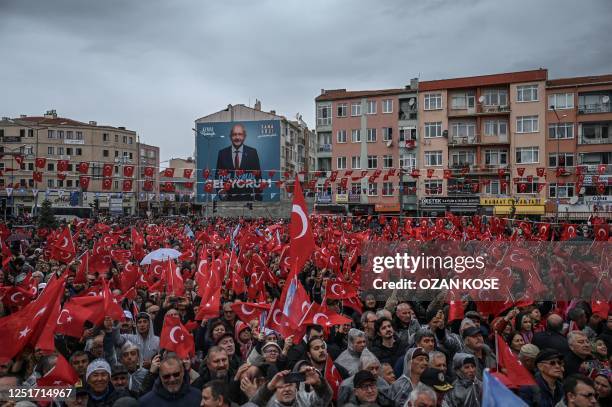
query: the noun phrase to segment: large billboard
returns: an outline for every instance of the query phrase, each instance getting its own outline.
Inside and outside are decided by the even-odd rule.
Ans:
[[[275,182],[279,178],[280,158],[280,120],[265,120],[261,121],[245,121],[198,123],[196,129],[197,185],[197,202],[209,202],[213,200],[224,201],[278,201],[280,197],[279,189]]]

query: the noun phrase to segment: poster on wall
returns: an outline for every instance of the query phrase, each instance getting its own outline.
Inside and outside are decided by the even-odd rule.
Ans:
[[[197,202],[208,202],[214,196],[216,200],[227,201],[278,201],[280,193],[269,170],[278,170],[280,166],[280,120],[265,120],[263,121],[243,121],[204,123],[198,123],[196,137],[197,177]]]

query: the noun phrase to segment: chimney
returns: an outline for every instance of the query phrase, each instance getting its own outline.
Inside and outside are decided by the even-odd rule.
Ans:
[[[97,126],[97,122],[95,121],[89,121],[89,125],[93,126]]]
[[[45,113],[44,117],[50,119],[56,119],[57,117],[57,115],[56,110],[52,109],[54,110],[49,110]]]
[[[276,111],[275,110],[271,110],[270,113],[270,114],[275,115],[276,115]]]
[[[26,114],[22,114],[21,113],[20,118],[24,119],[22,118],[27,118],[27,115]]]
[[[412,78],[410,81],[410,89],[413,90],[417,90],[418,88],[418,78]]]
[[[254,107],[255,110],[260,111],[261,111],[261,101],[257,99],[256,99]]]
[[[121,130],[125,130],[127,129],[123,126],[118,126],[120,127],[116,127]]]

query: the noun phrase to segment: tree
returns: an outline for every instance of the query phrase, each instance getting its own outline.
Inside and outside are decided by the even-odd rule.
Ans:
[[[38,219],[38,224],[39,228],[44,228],[51,229],[57,227],[57,220],[54,215],[51,209],[51,202],[48,200],[44,200],[41,206]]]

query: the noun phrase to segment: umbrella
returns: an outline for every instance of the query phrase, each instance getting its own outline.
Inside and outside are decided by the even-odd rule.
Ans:
[[[178,258],[182,253],[172,248],[162,248],[153,251],[145,256],[141,262],[140,265],[150,264],[152,261],[157,260],[161,261],[169,258],[173,259]]]

